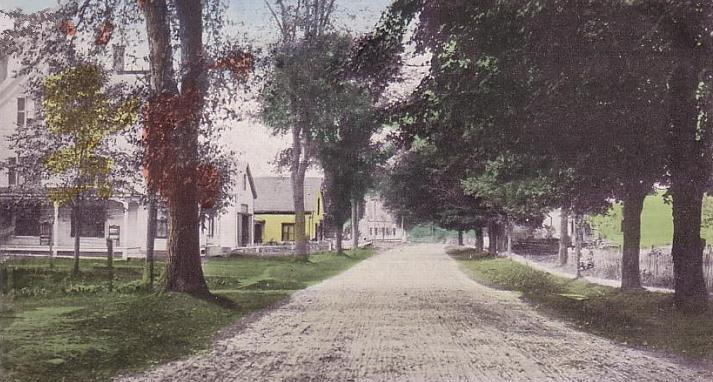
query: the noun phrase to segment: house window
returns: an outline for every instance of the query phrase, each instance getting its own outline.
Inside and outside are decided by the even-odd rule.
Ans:
[[[39,176],[31,171],[28,171],[28,168],[32,166],[31,158],[25,157],[21,157],[16,161],[15,178],[15,184],[19,185],[20,184],[38,185],[40,181]],[[19,166],[16,165],[19,164]]]
[[[17,236],[40,236],[40,216],[41,212],[39,206],[26,208],[16,213],[14,235]]]
[[[92,237],[99,238],[105,236],[105,232],[106,212],[104,208],[100,206],[94,207],[84,207],[83,212],[80,218],[81,222],[80,227],[80,237]],[[75,219],[71,218],[71,230],[70,234],[72,238],[75,236],[76,229],[75,224]],[[72,217],[74,213],[72,210]]]
[[[22,97],[21,98],[17,98],[17,126],[25,126],[26,116],[26,98]]]
[[[283,223],[282,226],[282,241],[285,242],[291,242],[295,240],[295,225],[292,223]]]
[[[207,219],[203,218],[203,224],[202,229],[206,236],[211,238],[214,237],[215,231],[215,219],[213,216],[209,216]]]
[[[393,228],[393,236],[396,236],[397,233],[397,229],[395,228]]]
[[[17,167],[17,162],[16,158],[8,158],[8,184],[9,186],[13,186],[17,184],[17,172],[16,165]]]
[[[168,219],[165,210],[159,210],[157,214],[156,229],[156,238],[162,238],[164,239],[168,237]]]
[[[247,190],[247,174],[244,174],[243,177],[243,190]]]
[[[321,203],[321,199],[318,198],[317,203],[317,214],[320,214]]]

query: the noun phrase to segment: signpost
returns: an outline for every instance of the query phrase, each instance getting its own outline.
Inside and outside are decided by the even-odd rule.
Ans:
[[[109,283],[108,286],[111,292],[113,288],[113,278],[114,274],[113,269],[113,248],[114,240],[116,240],[118,245],[120,238],[120,226],[116,225],[110,225],[108,231],[108,235],[106,240],[107,248],[107,263]]]

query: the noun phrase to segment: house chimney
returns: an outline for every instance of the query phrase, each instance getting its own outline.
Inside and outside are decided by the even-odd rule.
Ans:
[[[8,74],[8,57],[3,55],[0,55],[0,83],[1,83],[7,78]]]
[[[125,69],[125,53],[126,47],[123,45],[113,45],[113,69],[116,74],[120,74],[124,73]]]

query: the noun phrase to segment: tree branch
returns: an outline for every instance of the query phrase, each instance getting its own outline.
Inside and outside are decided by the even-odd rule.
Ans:
[[[277,14],[272,6],[270,5],[268,0],[264,0],[264,1],[267,6],[277,25],[280,30],[283,37],[283,40],[287,40],[287,33],[285,29],[284,22],[284,6],[282,6],[283,19],[282,23],[281,23]]]

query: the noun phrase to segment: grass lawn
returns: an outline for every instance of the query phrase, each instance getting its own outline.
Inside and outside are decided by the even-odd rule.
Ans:
[[[672,208],[670,204],[666,204],[663,199],[664,191],[659,191],[655,194],[648,196],[645,200],[641,220],[641,248],[647,248],[654,246],[667,246],[671,244],[673,233]],[[621,222],[623,217],[621,204],[617,202],[607,214],[594,216],[589,219],[592,224],[601,233],[602,237],[619,245],[623,244],[623,234],[621,230]],[[713,198],[707,195],[704,200],[704,220],[713,218]],[[713,243],[713,226],[708,225],[702,228],[701,235],[709,243]]]
[[[691,359],[710,363],[713,359],[713,319],[709,313],[699,315],[687,316],[679,313],[673,308],[672,295],[652,292],[623,293],[616,289],[557,277],[504,258],[485,258],[470,260],[461,257],[459,261],[464,269],[476,280],[484,284],[508,290],[521,292],[524,298],[535,305],[537,309],[549,315],[572,323],[579,329],[634,346],[675,354]]]
[[[326,253],[315,254],[305,263],[286,258],[228,258],[210,259],[203,266],[212,293],[231,299],[237,306],[227,307],[181,294],[159,294],[146,292],[141,286],[142,262],[115,261],[114,290],[109,291],[104,263],[96,260],[82,260],[82,276],[70,278],[71,260],[58,259],[50,271],[46,259],[11,260],[6,267],[18,269],[13,273],[12,288],[4,295],[0,295],[0,381],[84,381],[107,380],[117,374],[141,370],[154,364],[186,356],[207,348],[218,331],[250,313],[283,300],[295,291],[337,274],[373,254],[371,250],[359,250],[344,257]]]

